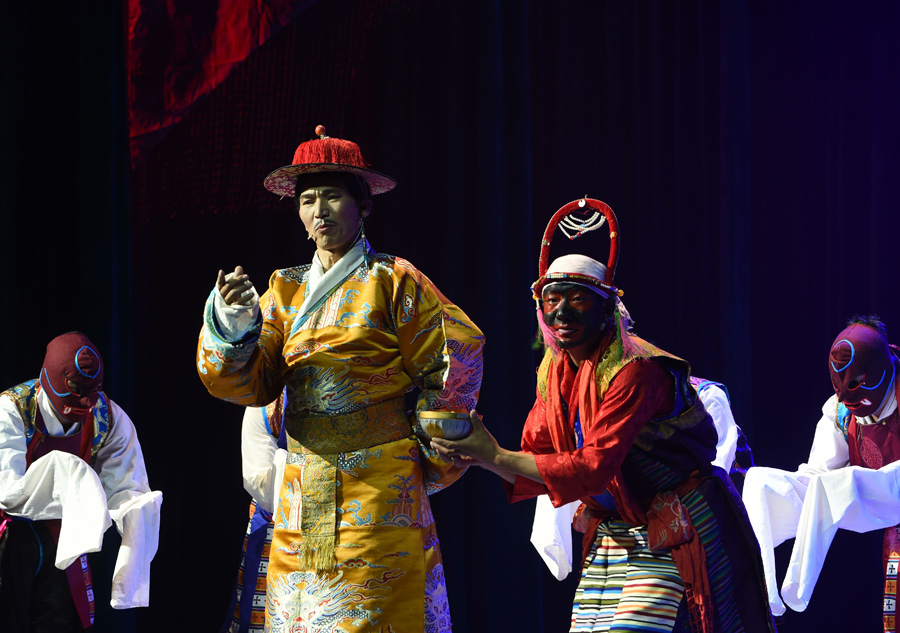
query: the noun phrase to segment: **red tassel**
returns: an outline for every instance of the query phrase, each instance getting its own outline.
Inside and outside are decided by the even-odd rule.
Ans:
[[[293,159],[293,164],[310,163],[334,163],[364,168],[368,167],[368,163],[364,160],[358,145],[354,142],[332,137],[327,137],[320,139],[314,139],[303,143],[298,146]]]

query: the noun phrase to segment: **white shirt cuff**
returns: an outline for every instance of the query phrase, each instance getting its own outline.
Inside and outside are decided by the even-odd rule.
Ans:
[[[222,335],[227,342],[233,343],[238,341],[245,336],[256,322],[259,311],[259,296],[255,288],[251,286],[252,300],[250,305],[226,304],[219,289],[215,286],[214,293],[214,308],[216,320]]]

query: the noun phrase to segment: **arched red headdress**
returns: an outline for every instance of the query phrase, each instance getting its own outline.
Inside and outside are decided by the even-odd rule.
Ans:
[[[564,279],[571,279],[580,283],[593,285],[610,294],[621,296],[624,292],[613,285],[613,281],[619,255],[619,231],[616,215],[605,202],[585,197],[562,206],[552,217],[547,226],[542,239],[539,263],[539,278],[531,287],[535,299],[539,299],[543,288],[549,282]],[[600,228],[605,223],[609,225],[610,247],[605,279],[601,280],[587,275],[560,272],[548,273],[551,241],[557,229],[561,226],[564,234],[571,239],[575,239],[586,233]]]

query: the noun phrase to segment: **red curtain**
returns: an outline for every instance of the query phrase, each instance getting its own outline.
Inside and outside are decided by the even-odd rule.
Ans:
[[[153,146],[177,123],[182,120],[195,103],[221,83],[236,66],[293,18],[318,0],[201,0],[181,1],[128,0],[126,17],[130,150],[132,166],[139,164]]]

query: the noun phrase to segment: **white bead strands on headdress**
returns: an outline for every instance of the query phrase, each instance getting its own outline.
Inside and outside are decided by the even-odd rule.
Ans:
[[[541,299],[545,286],[565,282],[578,284],[588,288],[605,299],[615,295],[618,326],[629,330],[633,324],[630,315],[619,298],[623,293],[613,282],[617,264],[620,238],[617,217],[607,203],[585,196],[563,206],[552,216],[543,235],[539,263],[539,279],[532,284],[532,293],[535,300],[538,321],[544,343],[559,353],[553,334],[545,325],[542,316]],[[605,226],[609,228],[610,246],[608,261],[606,265],[587,256],[574,254],[560,257],[550,263],[549,258],[551,241],[557,228],[571,240]]]

